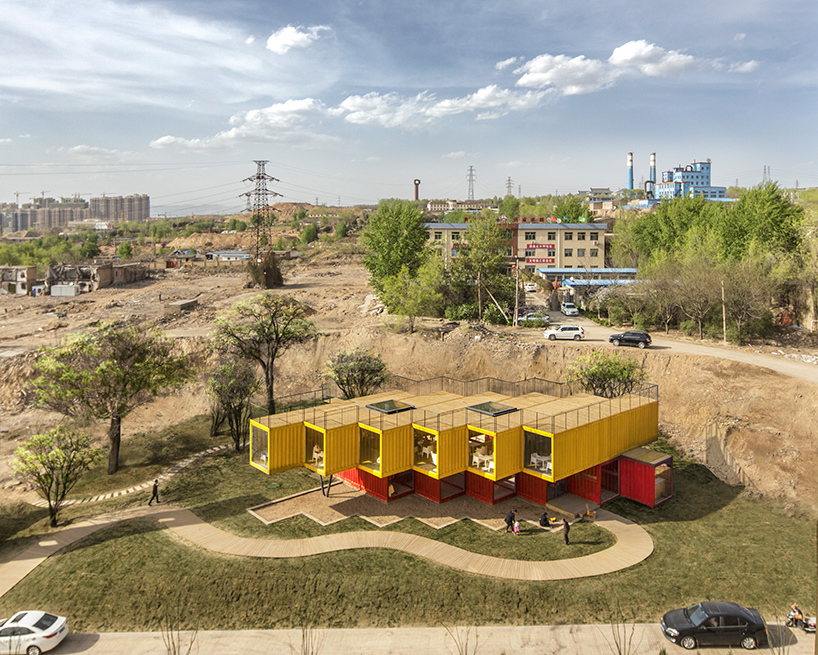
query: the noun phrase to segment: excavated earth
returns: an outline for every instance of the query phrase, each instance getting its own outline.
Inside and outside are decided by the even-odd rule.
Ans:
[[[745,347],[747,361],[735,361],[707,354],[690,354],[692,340],[676,336],[678,344],[686,343],[686,353],[674,352],[674,346],[627,353],[643,362],[650,382],[660,385],[660,427],[681,452],[702,462],[727,483],[744,485],[750,492],[779,498],[788,511],[818,513],[818,385],[752,363],[752,353],[772,353],[800,359],[811,374],[818,341],[801,331],[782,335],[780,340]],[[286,351],[279,359],[276,396],[315,389],[322,383],[327,359],[337,351],[359,346],[379,352],[393,373],[416,379],[444,376],[467,379],[489,376],[510,380],[538,377],[561,381],[567,363],[594,348],[610,348],[607,343],[544,342],[538,329],[497,328],[485,332],[465,323],[444,335],[441,320],[423,320],[413,335],[401,329],[399,318],[387,315],[369,286],[359,256],[312,253],[282,264],[286,285],[273,293],[288,294],[307,304],[321,336]],[[213,318],[239,300],[252,298],[260,290],[247,287],[247,277],[240,265],[216,267],[211,261],[208,266],[154,272],[154,278],[130,286],[102,290],[71,299],[0,296],[0,488],[7,494],[25,494],[12,476],[10,462],[17,441],[55,423],[61,417],[34,407],[30,384],[37,348],[52,346],[72,332],[90,329],[99,321],[139,316],[156,322],[188,352],[198,356],[204,368]],[[201,381],[138,406],[123,422],[123,437],[167,425],[168,417],[179,420],[208,411]],[[199,307],[188,315],[164,316],[164,305],[170,301],[196,298]],[[200,245],[176,240],[174,248]],[[94,433],[102,438],[105,426],[101,423]],[[208,235],[211,243],[226,235]],[[214,248],[224,248],[230,244],[217,242]]]

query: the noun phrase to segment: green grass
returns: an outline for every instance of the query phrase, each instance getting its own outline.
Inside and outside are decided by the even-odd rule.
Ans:
[[[785,516],[772,501],[760,500],[722,483],[701,466],[677,457],[673,500],[653,509],[623,499],[606,507],[641,524],[654,538],[655,550],[649,559],[627,570],[596,578],[536,583],[505,581],[455,571],[416,557],[389,550],[357,550],[291,560],[267,560],[221,556],[187,545],[149,520],[131,521],[104,529],[45,562],[0,600],[0,615],[23,606],[42,606],[70,616],[75,630],[151,630],[168,606],[184,606],[190,627],[197,623],[202,629],[297,628],[307,620],[320,627],[350,627],[447,624],[545,624],[605,621],[612,599],[629,617],[654,622],[665,610],[707,599],[725,599],[756,607],[772,618],[797,599],[814,613],[816,561],[815,524],[811,519]],[[345,530],[378,529],[361,519],[349,519],[324,529],[302,516],[265,527],[244,511],[249,506],[315,486],[316,478],[300,469],[268,477],[246,465],[246,457],[225,453],[202,460],[164,486],[165,499],[188,507],[213,524],[241,535],[292,538]],[[473,551],[513,558],[546,559],[565,556],[560,534],[534,533],[520,537],[498,534],[468,520],[438,531],[410,518],[388,528],[436,538]],[[19,547],[43,525],[38,512],[23,509],[0,522],[13,538],[5,548]],[[607,534],[592,524],[578,524],[572,534],[579,548],[602,548]],[[136,495],[97,505],[93,512],[147,500]],[[92,507],[66,508],[66,520],[90,513]]]

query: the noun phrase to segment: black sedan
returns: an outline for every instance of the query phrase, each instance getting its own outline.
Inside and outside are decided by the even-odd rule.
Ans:
[[[739,645],[748,650],[767,644],[766,623],[758,611],[730,602],[702,602],[686,608],[673,610],[665,614],[661,621],[661,629],[666,638],[690,651],[700,646],[721,645]]]
[[[625,345],[636,346],[642,349],[651,345],[652,341],[650,335],[645,332],[639,331],[627,331],[626,333],[610,335],[609,342],[616,346]]]

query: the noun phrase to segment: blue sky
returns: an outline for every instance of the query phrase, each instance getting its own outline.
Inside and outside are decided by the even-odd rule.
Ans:
[[[515,195],[575,192],[592,186],[619,189],[626,184],[626,153],[634,152],[636,184],[649,176],[649,154],[656,151],[659,171],[711,157],[715,184],[749,186],[761,183],[764,165],[783,186],[818,186],[816,9],[814,0],[738,1],[672,3],[601,1],[572,2],[507,0],[503,2],[361,0],[235,1],[171,0],[156,3],[127,0],[0,0],[0,203],[37,196],[150,194],[154,215],[241,211],[256,159],[268,159],[267,172],[281,181],[269,185],[286,200],[349,205],[413,195],[413,179],[420,178],[422,198],[466,198],[468,166],[475,166],[475,197],[503,196],[510,177]]]

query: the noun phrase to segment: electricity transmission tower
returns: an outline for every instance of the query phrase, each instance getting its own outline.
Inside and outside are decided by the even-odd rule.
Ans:
[[[506,195],[512,195],[513,197],[513,182],[511,177],[509,176],[506,183]]]
[[[474,167],[469,165],[468,172],[468,191],[467,200],[472,201],[474,200],[474,179],[475,181]]]
[[[240,195],[248,197],[248,206],[246,210],[251,212],[251,224],[254,234],[254,259],[256,263],[261,263],[263,246],[270,246],[271,238],[272,213],[269,203],[269,198],[283,195],[267,189],[267,181],[280,181],[265,172],[265,166],[268,160],[254,160],[257,166],[256,174],[243,180],[254,183],[254,190]],[[250,208],[250,201],[252,197],[252,208]]]

